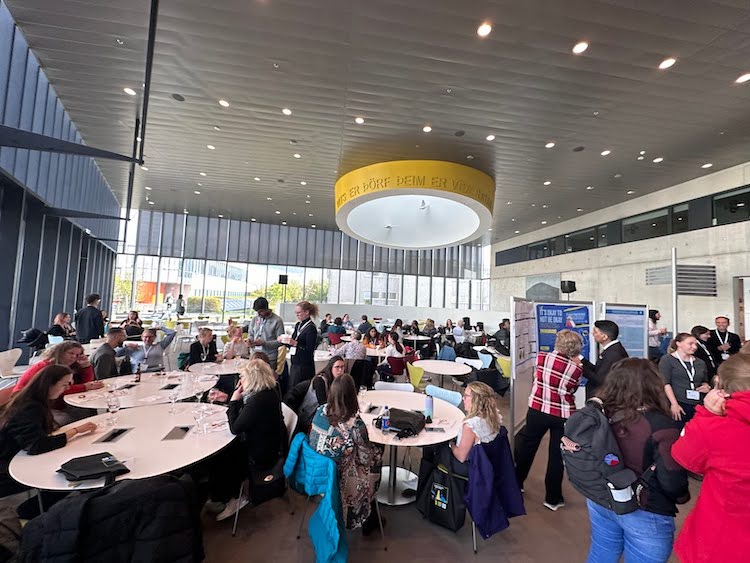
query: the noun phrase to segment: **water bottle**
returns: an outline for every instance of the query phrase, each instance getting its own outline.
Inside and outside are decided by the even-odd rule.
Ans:
[[[425,418],[427,423],[432,422],[433,410],[433,405],[434,403],[432,395],[426,395],[425,404]]]
[[[386,407],[385,405],[381,419],[382,421],[382,430],[384,433],[389,431],[390,425],[390,411],[387,405]]]

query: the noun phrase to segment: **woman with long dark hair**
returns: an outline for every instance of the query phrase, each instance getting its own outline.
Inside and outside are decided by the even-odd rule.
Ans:
[[[319,406],[327,403],[330,389],[334,381],[345,374],[346,366],[345,360],[341,356],[337,355],[331,358],[326,367],[309,382],[309,386],[300,406],[297,411],[298,417],[298,427],[299,431],[306,432],[308,431],[316,410]]]
[[[624,465],[640,476],[651,467],[655,468],[646,479],[639,501],[640,509],[622,516],[587,499],[591,528],[591,544],[588,559],[592,563],[618,561],[623,553],[626,561],[666,562],[671,554],[675,528],[674,519],[677,512],[676,505],[686,503],[690,498],[686,473],[671,456],[671,448],[679,436],[679,429],[674,425],[663,383],[650,361],[639,358],[627,358],[616,363],[598,393],[622,454]]]
[[[718,366],[711,352],[708,347],[707,343],[712,332],[707,327],[700,325],[696,325],[691,330],[692,337],[695,337],[697,346],[694,354],[696,358],[700,359],[706,364],[707,372],[707,377],[709,385],[711,385],[717,373]]]

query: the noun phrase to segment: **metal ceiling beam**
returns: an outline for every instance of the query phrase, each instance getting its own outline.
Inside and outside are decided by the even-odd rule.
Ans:
[[[140,158],[132,157],[56,138],[11,127],[0,125],[0,146],[11,147],[15,148],[76,155],[137,163],[142,163],[142,153]]]
[[[48,207],[44,209],[44,214],[50,216],[56,217],[71,218],[107,219],[110,220],[114,219],[127,221],[127,219],[112,215],[68,209]]]

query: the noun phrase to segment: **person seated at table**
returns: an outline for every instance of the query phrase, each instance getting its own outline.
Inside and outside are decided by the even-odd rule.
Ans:
[[[243,327],[236,325],[234,325],[228,329],[228,342],[224,345],[223,356],[226,359],[243,358],[248,357],[249,351],[248,342],[243,337]]]
[[[191,365],[199,363],[212,362],[222,362],[223,356],[218,353],[212,330],[207,327],[201,327],[198,331],[197,340],[191,344],[189,351],[189,356],[187,365]]]
[[[27,369],[22,375],[13,389],[14,396],[31,383],[34,379],[45,367],[55,364],[63,365],[71,369],[73,374],[73,382],[65,391],[63,395],[81,393],[102,388],[105,383],[95,380],[93,367],[83,352],[83,347],[79,342],[70,340],[61,343],[48,348],[42,353],[41,360]],[[50,406],[56,423],[61,426],[90,415],[88,409],[80,409],[66,405],[61,396]]]
[[[321,335],[325,336],[328,331],[329,326],[333,324],[332,315],[328,312],[321,321],[319,330]]]
[[[90,361],[93,366],[96,379],[101,380],[120,375],[119,369],[116,358],[126,353],[122,346],[126,339],[125,331],[121,328],[113,327],[108,330],[107,335],[107,341],[98,346],[90,357]]]
[[[425,324],[422,330],[422,334],[431,338],[435,336],[439,332],[435,326],[435,321],[429,318],[425,321]]]
[[[164,353],[176,336],[176,331],[163,327],[153,327],[145,330],[142,335],[143,347],[135,343],[125,343],[131,362],[134,372],[140,366],[142,371],[159,371],[165,366]],[[162,330],[165,336],[156,344],[157,330]]]
[[[452,335],[456,343],[460,343],[464,342],[465,338],[464,325],[464,320],[457,320],[457,326],[452,329]]]
[[[367,357],[367,348],[361,343],[362,336],[359,331],[356,330],[351,333],[351,341],[346,343],[337,350],[337,354],[342,356],[348,360],[365,360]]]
[[[417,320],[413,320],[409,326],[407,332],[410,334],[415,336],[420,335],[421,330],[420,332],[419,324]]]
[[[244,495],[240,498],[235,497],[241,482],[247,479],[250,468],[264,471],[273,468],[283,451],[286,435],[279,397],[276,390],[276,380],[269,364],[262,360],[254,359],[244,364],[240,369],[240,380],[231,397],[227,411],[227,415],[230,431],[243,440],[236,440],[215,459],[211,480],[211,496],[214,501],[227,502],[223,510],[215,518],[220,521],[232,516],[250,502],[246,486]]]
[[[339,484],[344,523],[347,529],[362,528],[363,535],[368,535],[378,528],[377,514],[375,505],[380,479],[380,469],[382,462],[383,448],[369,441],[367,426],[358,414],[359,408],[356,389],[353,378],[345,373],[332,383],[327,404],[319,406],[315,413],[308,439],[310,444],[317,452],[335,460],[338,468]],[[385,526],[385,518],[381,522]]]
[[[401,358],[405,357],[405,350],[403,345],[399,341],[398,335],[394,331],[387,334],[388,344],[384,352],[384,358],[377,367],[377,371],[380,373],[381,377],[391,375],[392,371],[388,361],[388,357]]]
[[[372,326],[368,320],[368,319],[367,315],[362,315],[361,319],[362,321],[358,327],[359,332],[363,334],[367,334],[369,330]]]
[[[47,332],[48,336],[55,336],[67,339],[71,338],[75,336],[75,331],[70,324],[71,319],[71,315],[62,311],[56,315],[51,326]]]
[[[120,323],[120,328],[124,329],[129,326],[133,326],[142,327],[144,322],[139,318],[139,314],[136,310],[131,310],[128,314],[126,319]]]
[[[463,421],[461,430],[456,439],[455,443],[449,442],[435,446],[423,448],[423,459],[436,465],[441,464],[452,469],[455,474],[468,477],[469,469],[467,459],[472,448],[475,444],[492,442],[497,436],[503,421],[502,417],[497,408],[494,391],[485,383],[474,381],[466,386],[463,396],[463,404],[466,415]],[[420,479],[424,477],[420,469]]]
[[[336,317],[333,322],[333,324],[328,326],[327,332],[330,334],[338,334],[342,335],[346,334],[346,330],[343,325],[343,319],[340,317]]]
[[[392,328],[391,329],[392,332],[396,332],[398,335],[400,340],[403,340],[404,333],[403,332],[403,323],[402,319],[398,318],[397,318]]]
[[[352,322],[348,313],[347,313],[343,315],[342,320],[342,325],[345,329],[346,330],[354,330],[354,326]]]
[[[298,422],[295,432],[308,432],[316,409],[327,402],[330,388],[334,380],[345,374],[346,364],[344,359],[340,355],[335,355],[329,361],[326,367],[313,378],[305,388],[304,381],[291,390],[284,399],[285,403],[298,414]]]
[[[4,497],[29,489],[17,482],[10,476],[8,468],[14,456],[22,450],[33,456],[61,448],[78,435],[96,430],[96,425],[89,421],[56,435],[50,435],[60,426],[56,421],[57,417],[51,408],[72,385],[74,372],[69,366],[55,364],[44,366],[28,384],[13,398],[0,415],[0,497]],[[45,506],[49,506],[49,499],[45,496]]]
[[[383,340],[375,327],[370,327],[367,332],[363,340],[363,344],[368,348],[376,348],[383,345]]]

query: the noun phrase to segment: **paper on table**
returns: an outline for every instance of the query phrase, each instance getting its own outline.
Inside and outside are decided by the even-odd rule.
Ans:
[[[162,397],[158,395],[153,395],[145,397],[139,399],[139,402],[153,402],[161,399]]]

